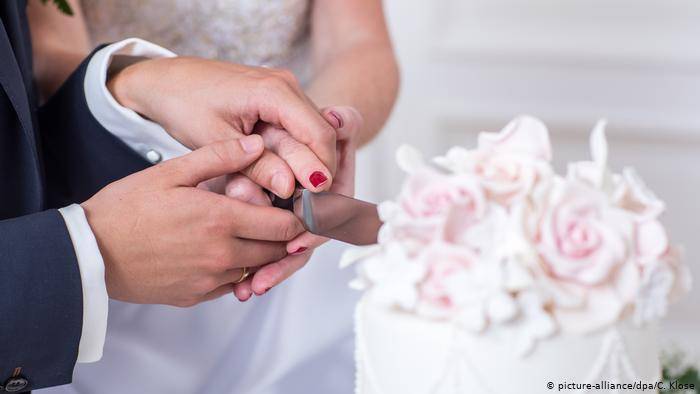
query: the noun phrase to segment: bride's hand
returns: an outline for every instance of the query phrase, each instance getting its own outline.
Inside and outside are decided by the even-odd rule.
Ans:
[[[234,293],[239,300],[245,301],[251,297],[253,293],[261,295],[274,286],[282,282],[306,264],[315,248],[329,240],[306,232],[288,243],[287,250],[290,254],[279,261],[260,267],[250,279],[234,286]],[[322,111],[323,116],[337,131],[337,146],[338,168],[335,179],[330,191],[350,196],[354,196],[356,135],[362,125],[363,119],[359,112],[352,107],[342,106],[328,107]],[[263,205],[270,205],[270,201],[260,187],[244,176],[234,174],[226,186],[226,192],[228,196]],[[295,145],[299,143],[292,139],[285,131],[272,127],[261,129],[260,133],[269,149],[279,149],[279,145],[286,145],[293,150]]]
[[[328,190],[333,180],[336,164],[335,133],[300,87],[293,74],[288,71],[248,66],[196,58],[179,57],[173,58],[151,59],[133,63],[109,78],[108,88],[119,103],[162,125],[171,136],[187,147],[195,149],[220,140],[238,138],[251,133],[256,125],[264,122],[284,129],[299,142],[293,152],[273,152],[267,149],[262,157],[243,172],[258,184],[282,197],[289,197],[294,192],[295,178],[306,188],[313,191]]]

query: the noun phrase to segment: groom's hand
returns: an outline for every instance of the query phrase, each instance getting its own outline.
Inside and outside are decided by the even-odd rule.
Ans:
[[[240,171],[259,158],[263,150],[263,143],[260,136],[252,135],[236,140],[222,141],[199,149],[187,155],[160,164],[110,184],[82,205],[96,238],[105,263],[107,289],[111,298],[136,303],[154,303],[187,306],[218,297],[231,291],[233,282],[240,278],[243,267],[259,266],[282,258],[287,255],[285,243],[303,231],[302,225],[292,213],[276,208],[252,205],[197,188],[198,183],[221,175]]]
[[[335,132],[304,93],[292,73],[282,70],[245,66],[231,63],[195,58],[180,57],[146,60],[130,65],[110,79],[108,86],[115,98],[123,105],[162,125],[176,140],[193,149],[221,140],[235,138],[252,133],[257,125],[264,122],[285,130],[302,144],[293,152],[278,152],[266,151],[261,158],[243,172],[256,183],[282,197],[289,197],[293,192],[296,178],[304,188],[315,191],[327,190],[331,185],[336,166]]]

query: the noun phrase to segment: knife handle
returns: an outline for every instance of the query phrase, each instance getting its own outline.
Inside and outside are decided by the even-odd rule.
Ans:
[[[273,208],[274,207],[287,210],[294,212],[294,201],[302,195],[303,187],[296,181],[295,189],[291,197],[287,198],[282,198],[269,191],[268,192]]]
[[[278,208],[286,210],[293,211],[293,206],[295,197],[293,196],[289,198],[281,198],[270,192],[270,197],[272,204],[272,206]]]

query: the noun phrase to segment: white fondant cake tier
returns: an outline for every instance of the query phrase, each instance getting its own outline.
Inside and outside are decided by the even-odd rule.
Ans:
[[[556,392],[559,384],[612,382],[625,383],[643,382],[650,383],[659,381],[661,373],[655,325],[637,327],[625,321],[599,331],[583,335],[561,333],[541,342],[529,355],[519,356],[513,349],[513,330],[489,330],[481,334],[473,334],[457,328],[449,322],[433,321],[394,309],[371,303],[367,293],[356,309],[356,343],[357,371],[356,394],[461,394],[465,393],[510,394]],[[597,393],[620,392],[610,389],[589,391]],[[643,391],[624,390],[625,394]],[[551,390],[546,386],[550,381],[554,386]],[[588,392],[574,389],[565,392]]]

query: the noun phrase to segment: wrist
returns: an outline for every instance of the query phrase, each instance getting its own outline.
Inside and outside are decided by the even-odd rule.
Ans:
[[[146,105],[148,101],[144,96],[151,89],[147,83],[149,79],[146,75],[148,68],[148,64],[154,60],[146,58],[133,56],[115,56],[108,71],[107,80],[107,88],[116,101],[122,106],[130,109],[145,117],[150,118],[149,111]]]

